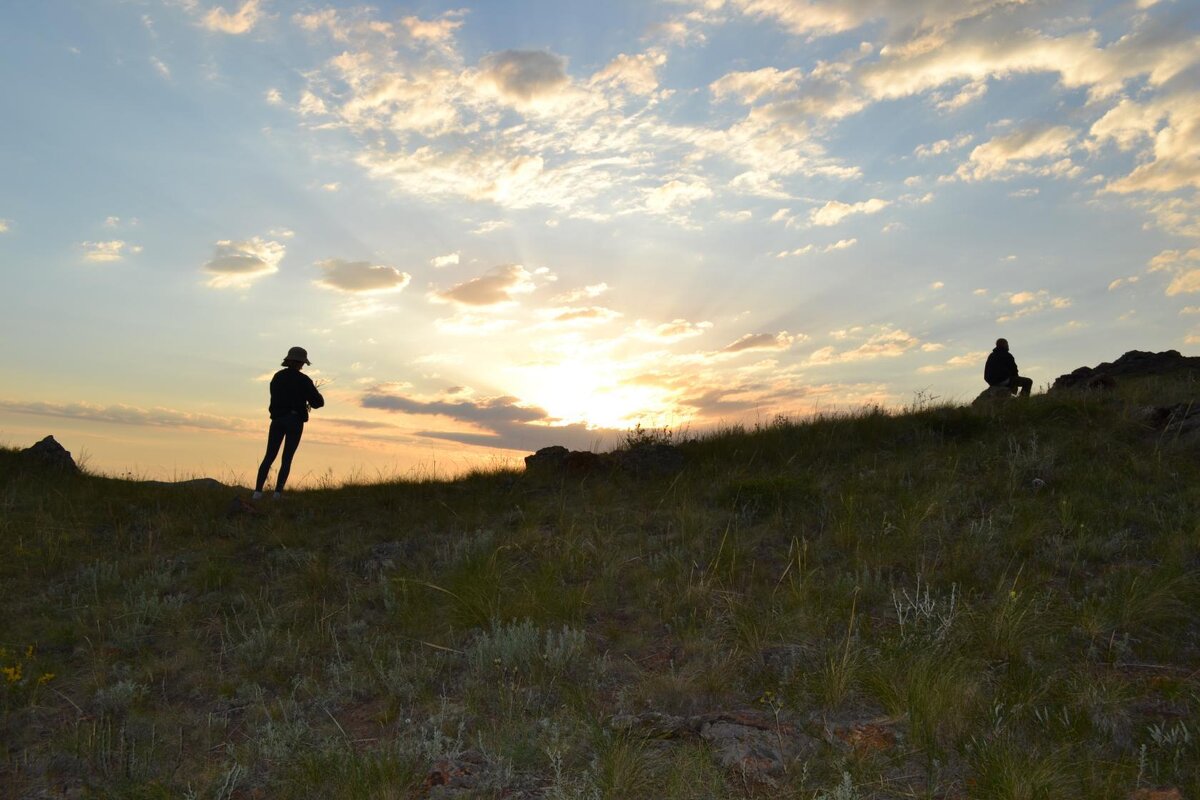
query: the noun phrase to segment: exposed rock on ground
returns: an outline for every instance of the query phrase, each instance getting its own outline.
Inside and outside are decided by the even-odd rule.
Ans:
[[[1115,361],[1102,363],[1094,367],[1081,367],[1056,379],[1050,388],[1050,392],[1069,390],[1105,390],[1114,388],[1121,378],[1162,375],[1180,372],[1193,372],[1200,378],[1200,357],[1184,357],[1175,349],[1157,353],[1136,350],[1127,352]]]
[[[588,451],[571,451],[561,446],[546,447],[525,458],[526,473],[555,476],[565,475],[581,476],[604,471],[618,471],[641,477],[670,475],[678,472],[684,466],[684,456],[680,448],[670,444],[660,443],[643,443],[630,448],[609,453],[596,453]]]
[[[715,761],[724,768],[737,771],[755,780],[769,783],[792,763],[815,755],[820,745],[818,740],[801,731],[794,722],[770,714],[751,711],[733,711],[684,717],[654,712],[614,717],[610,724],[614,729],[635,733],[645,737],[662,739],[697,738],[710,744]]]
[[[26,462],[41,467],[72,474],[76,474],[80,471],[69,451],[56,441],[53,435],[49,435],[30,447],[20,452]]]

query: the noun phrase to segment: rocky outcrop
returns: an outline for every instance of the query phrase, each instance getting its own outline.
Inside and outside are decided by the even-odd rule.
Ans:
[[[56,441],[53,435],[49,435],[30,447],[21,451],[20,455],[24,461],[39,468],[47,469],[68,474],[79,474],[79,469],[68,450]]]
[[[680,448],[670,444],[660,443],[644,443],[609,453],[596,453],[589,451],[571,451],[561,446],[546,447],[525,458],[526,473],[547,476],[581,476],[606,471],[613,472],[617,471],[639,477],[670,475],[678,472],[684,466],[684,456]]]
[[[1124,378],[1172,374],[1191,371],[1200,377],[1200,357],[1187,357],[1174,350],[1156,353],[1136,350],[1126,353],[1112,363],[1105,362],[1093,367],[1081,367],[1056,379],[1050,389],[1051,393],[1069,390],[1083,390],[1102,391],[1112,389]]]

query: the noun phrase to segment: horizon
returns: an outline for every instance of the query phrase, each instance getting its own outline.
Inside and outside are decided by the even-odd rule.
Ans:
[[[0,187],[0,328],[7,347],[0,404],[0,444],[23,448],[49,434],[101,473],[151,478],[253,476],[267,436],[268,381],[290,346],[306,347],[327,405],[313,414],[292,470],[292,485],[507,464],[552,443],[582,450],[613,446],[634,426],[694,430],[934,398],[966,403],[983,389],[983,360],[1001,336],[1039,391],[1060,375],[1137,350],[1187,350],[1200,340],[1200,15],[1173,0],[1034,4],[1013,0],[665,0],[649,3],[296,3],[279,0],[103,0],[0,9],[0,61],[14,77],[2,90],[9,116],[0,136],[6,179]]]

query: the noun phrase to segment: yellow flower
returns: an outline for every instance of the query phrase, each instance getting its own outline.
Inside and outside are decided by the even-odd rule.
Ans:
[[[26,659],[31,659],[34,654],[34,645],[31,644],[27,646],[25,654]]]
[[[55,673],[48,672],[44,673],[38,678],[37,683],[39,686],[44,685],[49,682],[55,678]]]
[[[5,667],[0,670],[4,675],[9,683],[15,683],[21,680],[22,674],[21,665],[18,664],[11,667]]]

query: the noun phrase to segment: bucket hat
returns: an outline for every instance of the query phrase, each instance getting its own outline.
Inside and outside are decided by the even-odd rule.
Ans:
[[[301,347],[291,347],[289,350],[287,355],[284,360],[287,361],[296,361],[301,362],[307,365],[311,365],[311,361],[309,361],[306,350]]]

